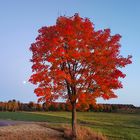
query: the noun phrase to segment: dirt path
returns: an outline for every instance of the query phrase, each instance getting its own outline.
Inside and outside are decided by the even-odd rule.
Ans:
[[[64,140],[63,135],[63,133],[56,130],[50,128],[44,127],[38,123],[32,122],[13,121],[10,121],[0,120],[0,140]]]

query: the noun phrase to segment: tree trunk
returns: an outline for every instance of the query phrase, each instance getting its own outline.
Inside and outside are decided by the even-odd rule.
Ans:
[[[76,126],[77,125],[76,120],[76,103],[72,103],[72,140],[76,140],[77,135]]]

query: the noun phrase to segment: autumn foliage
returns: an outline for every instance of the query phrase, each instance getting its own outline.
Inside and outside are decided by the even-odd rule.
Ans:
[[[39,35],[36,39],[36,42],[31,45],[30,49],[33,54],[32,60],[33,64],[32,69],[34,73],[29,80],[34,84],[38,84],[38,87],[34,90],[37,96],[42,97],[38,100],[49,101],[53,101],[61,97],[68,99],[67,91],[68,89],[72,92],[73,87],[76,88],[76,93],[74,96],[71,92],[70,100],[74,100],[78,99],[83,102],[83,100],[90,102],[95,101],[95,98],[99,97],[103,97],[105,99],[116,97],[113,91],[115,89],[122,88],[122,85],[118,78],[123,78],[126,76],[117,68],[123,67],[131,62],[130,57],[125,58],[120,55],[120,46],[119,41],[121,37],[119,34],[112,36],[110,34],[110,29],[95,31],[94,26],[88,18],[84,19],[75,14],[74,16],[69,18],[65,17],[59,17],[57,20],[56,25],[48,27],[42,27],[39,31]],[[66,88],[68,84],[69,88]]]
[[[77,104],[84,104],[88,106],[88,104],[95,104],[97,96],[106,99],[114,98],[118,96],[113,91],[117,89],[122,88],[122,85],[118,78],[123,78],[126,76],[119,69],[126,66],[126,65],[131,63],[131,56],[126,57],[126,58],[120,55],[120,48],[121,46],[119,42],[121,37],[119,34],[111,35],[110,29],[100,30],[95,31],[94,24],[87,18],[82,18],[77,14],[73,15],[75,16],[70,17],[62,16],[58,17],[55,25],[47,27],[48,26],[43,27],[39,30],[39,34],[35,42],[31,45],[30,49],[32,53],[32,57],[31,62],[33,63],[32,68],[33,74],[30,79],[30,82],[37,85],[37,87],[34,91],[39,98],[39,101],[43,101],[50,102],[54,101],[59,98],[63,98],[72,105],[73,109],[75,109]]]

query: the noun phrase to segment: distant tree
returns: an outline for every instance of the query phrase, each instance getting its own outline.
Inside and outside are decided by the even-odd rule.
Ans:
[[[6,105],[6,110],[10,111],[14,111],[14,112],[18,110],[19,108],[18,103],[14,98],[13,100],[9,100]]]
[[[22,111],[22,103],[19,101],[17,101],[18,106],[18,110]]]
[[[29,104],[27,103],[21,103],[21,110],[24,111],[31,111],[30,107],[29,109]]]
[[[59,110],[62,111],[66,111],[66,108],[64,103],[59,103]]]
[[[56,104],[51,103],[53,104],[50,104],[49,109],[48,107],[49,111],[56,111],[57,109],[55,105]]]
[[[42,111],[42,105],[38,103],[36,105],[36,111]]]
[[[3,106],[4,106],[2,101],[1,103],[0,101],[0,111],[3,111]]]
[[[69,101],[72,107],[72,135],[74,140],[76,137],[76,104],[82,100],[83,101],[90,104],[95,103],[96,97],[101,97],[104,99],[116,98],[117,97],[113,91],[117,89],[122,88],[122,85],[118,78],[123,78],[126,76],[119,69],[126,66],[126,65],[131,63],[131,55],[126,58],[120,55],[120,46],[119,41],[121,36],[118,34],[112,36],[109,29],[95,31],[93,23],[87,18],[81,18],[77,13],[73,17],[60,16],[57,20],[56,25],[48,27],[43,27],[39,30],[39,34],[37,38],[36,37],[36,42],[31,45],[30,49],[33,55],[31,61],[33,63],[32,68],[33,74],[29,81],[32,83],[37,85],[37,87],[34,91],[39,98],[39,102],[40,101],[52,102],[60,97],[65,99]]]
[[[30,101],[28,104],[28,106],[30,109],[30,111],[35,111],[36,109],[36,104],[34,102]]]

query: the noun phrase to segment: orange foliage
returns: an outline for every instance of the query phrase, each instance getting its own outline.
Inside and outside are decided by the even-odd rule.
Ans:
[[[113,91],[117,89],[122,88],[122,84],[119,80],[119,78],[123,78],[126,76],[119,69],[126,66],[126,65],[131,63],[131,55],[126,58],[120,55],[120,48],[121,46],[119,42],[121,36],[117,34],[112,36],[110,30],[111,29],[100,30],[96,31],[94,28],[94,24],[87,18],[82,18],[77,14],[73,15],[75,16],[70,17],[60,16],[57,20],[56,25],[51,26],[47,27],[43,27],[39,30],[39,34],[35,42],[31,45],[30,49],[32,52],[32,57],[31,61],[33,64],[32,68],[33,74],[29,81],[32,83],[37,85],[35,92],[38,97],[40,97],[39,101],[43,101],[52,102],[60,97],[70,101],[70,103],[76,103],[79,108],[82,104],[88,108],[90,104],[94,104],[97,97],[101,97],[105,99],[108,99],[117,97]]]

